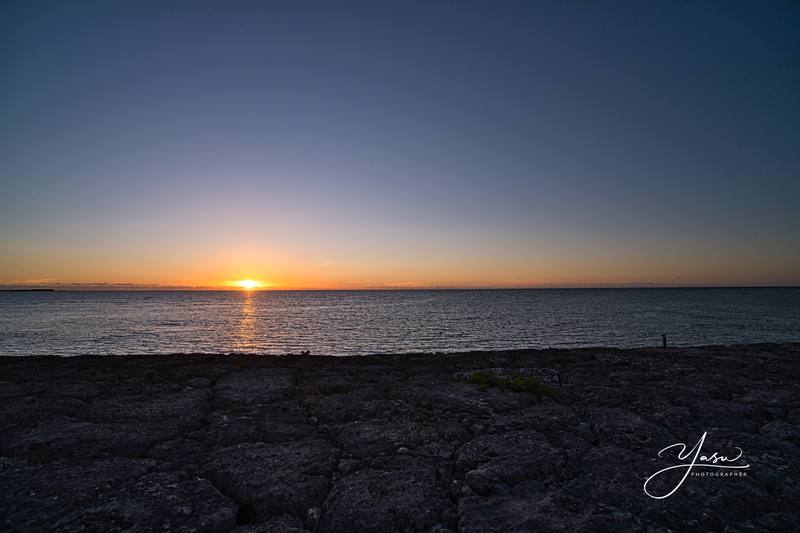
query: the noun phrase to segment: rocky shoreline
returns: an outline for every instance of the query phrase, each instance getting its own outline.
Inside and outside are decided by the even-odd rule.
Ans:
[[[800,344],[662,349],[585,349],[356,357],[194,355],[52,358],[36,357],[0,358],[0,531],[116,531],[123,530],[329,532],[419,531],[423,532],[672,530],[793,531],[800,522]],[[659,450],[678,441],[694,446],[707,431],[702,453],[742,451],[746,477],[689,476],[669,498],[653,499],[643,491],[644,480],[659,470],[678,463],[673,450],[658,458]],[[663,494],[680,479],[664,475],[652,484],[654,495]]]

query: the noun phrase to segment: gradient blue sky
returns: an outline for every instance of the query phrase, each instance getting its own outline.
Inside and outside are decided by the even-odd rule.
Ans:
[[[213,286],[241,278],[255,278],[275,287],[494,286],[669,284],[798,284],[800,273],[800,2],[159,2],[4,1],[0,9],[0,283],[142,283]]]

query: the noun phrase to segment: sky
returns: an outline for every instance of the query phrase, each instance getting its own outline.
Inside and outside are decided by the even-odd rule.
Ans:
[[[675,285],[800,285],[800,2],[713,1],[361,2],[156,2],[10,1],[0,3],[0,285],[116,284],[214,287],[249,278],[273,288],[488,287]]]

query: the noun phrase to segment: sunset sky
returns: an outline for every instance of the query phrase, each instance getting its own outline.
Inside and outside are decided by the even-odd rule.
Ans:
[[[800,2],[783,2],[489,2],[159,2],[4,1],[0,6],[0,285],[128,284],[217,287],[248,278],[273,288],[510,287],[654,284],[699,285],[800,284]]]

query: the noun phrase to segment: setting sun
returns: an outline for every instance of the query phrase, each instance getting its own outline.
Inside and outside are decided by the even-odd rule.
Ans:
[[[247,279],[232,280],[219,283],[218,286],[234,288],[248,291],[273,287],[273,284],[262,281],[247,278]]]
[[[243,280],[235,281],[235,285],[245,290],[251,290],[262,287],[262,283],[258,281],[247,279]]]

